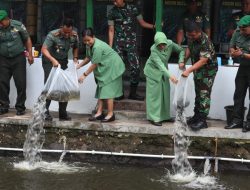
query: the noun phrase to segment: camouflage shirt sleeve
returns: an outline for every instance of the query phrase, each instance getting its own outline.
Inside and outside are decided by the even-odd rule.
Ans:
[[[133,11],[135,18],[136,16],[137,20],[139,20],[143,19],[143,16],[142,15],[139,11],[138,7],[134,6],[133,5],[132,10]]]
[[[112,8],[109,12],[107,17],[108,21],[108,25],[109,25],[113,26],[114,24],[113,11],[113,10]]]
[[[212,58],[211,49],[212,45],[210,41],[208,40],[209,39],[204,37],[202,40],[202,42],[200,52],[200,57],[211,59]]]

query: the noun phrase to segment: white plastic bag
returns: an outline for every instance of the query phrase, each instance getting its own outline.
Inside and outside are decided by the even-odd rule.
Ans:
[[[66,70],[62,70],[60,66],[52,68],[49,76],[43,90],[42,94],[46,94],[47,98],[48,99],[57,101],[62,102],[66,102],[73,99],[78,100],[80,99],[80,92],[77,74],[76,67],[74,63],[73,62],[69,62],[68,67]]]
[[[173,102],[175,109],[179,108],[182,109],[183,109],[189,106],[190,102],[190,97],[188,93],[188,89],[189,89],[191,85],[190,84],[189,79],[188,77],[184,77],[182,76],[182,72],[183,71],[179,70],[178,75],[178,82],[175,87]]]

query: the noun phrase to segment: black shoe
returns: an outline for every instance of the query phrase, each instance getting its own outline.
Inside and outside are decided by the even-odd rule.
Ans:
[[[144,101],[144,97],[137,94],[130,94],[128,98],[129,99],[141,101]]]
[[[193,131],[197,131],[201,129],[208,128],[208,126],[206,120],[198,120],[198,121],[194,123],[189,126]]]
[[[194,116],[187,120],[187,125],[190,125],[198,121],[198,119],[199,119],[197,114],[194,115]]]
[[[108,119],[103,118],[101,121],[102,122],[110,122],[115,121],[115,114],[113,112],[113,115]]]
[[[2,115],[6,113],[8,113],[8,109],[4,108],[0,108],[0,115]]]
[[[243,123],[233,123],[235,122],[231,123],[230,125],[223,127],[226,129],[232,129],[239,128],[243,128]]]
[[[46,111],[45,114],[45,119],[44,117],[45,121],[52,121],[53,119],[54,118],[50,115],[49,111]]]
[[[250,122],[246,122],[244,126],[243,124],[242,132],[246,132],[250,131]]]
[[[62,115],[64,116],[59,116],[59,120],[62,121],[70,121],[71,119],[71,117],[67,115]]]
[[[157,126],[162,126],[162,122],[160,122],[150,121],[151,124]]]
[[[96,116],[92,116],[87,120],[92,121],[102,120],[106,117],[102,114],[99,115],[95,117]]]
[[[17,110],[16,113],[17,116],[24,115],[25,114],[25,110]]]
[[[122,96],[114,98],[115,100],[119,101],[124,99],[125,98],[123,94]]]

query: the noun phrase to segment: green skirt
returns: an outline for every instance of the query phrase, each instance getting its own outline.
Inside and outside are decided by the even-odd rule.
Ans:
[[[97,87],[96,91],[95,98],[100,99],[111,99],[122,96],[123,92],[122,75],[121,76],[107,84],[101,87],[98,85],[98,81],[97,83]]]
[[[153,80],[148,77],[146,77],[146,107],[147,119],[153,121],[158,122],[170,119],[170,87],[169,80],[168,78],[164,76],[162,80],[158,82]]]

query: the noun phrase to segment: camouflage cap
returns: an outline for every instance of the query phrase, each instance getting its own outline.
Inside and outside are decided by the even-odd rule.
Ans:
[[[8,16],[7,12],[4,10],[0,10],[0,21],[1,21],[6,17]]]
[[[238,23],[238,26],[241,27],[246,27],[250,26],[250,15],[245,15],[247,16],[242,17]]]

